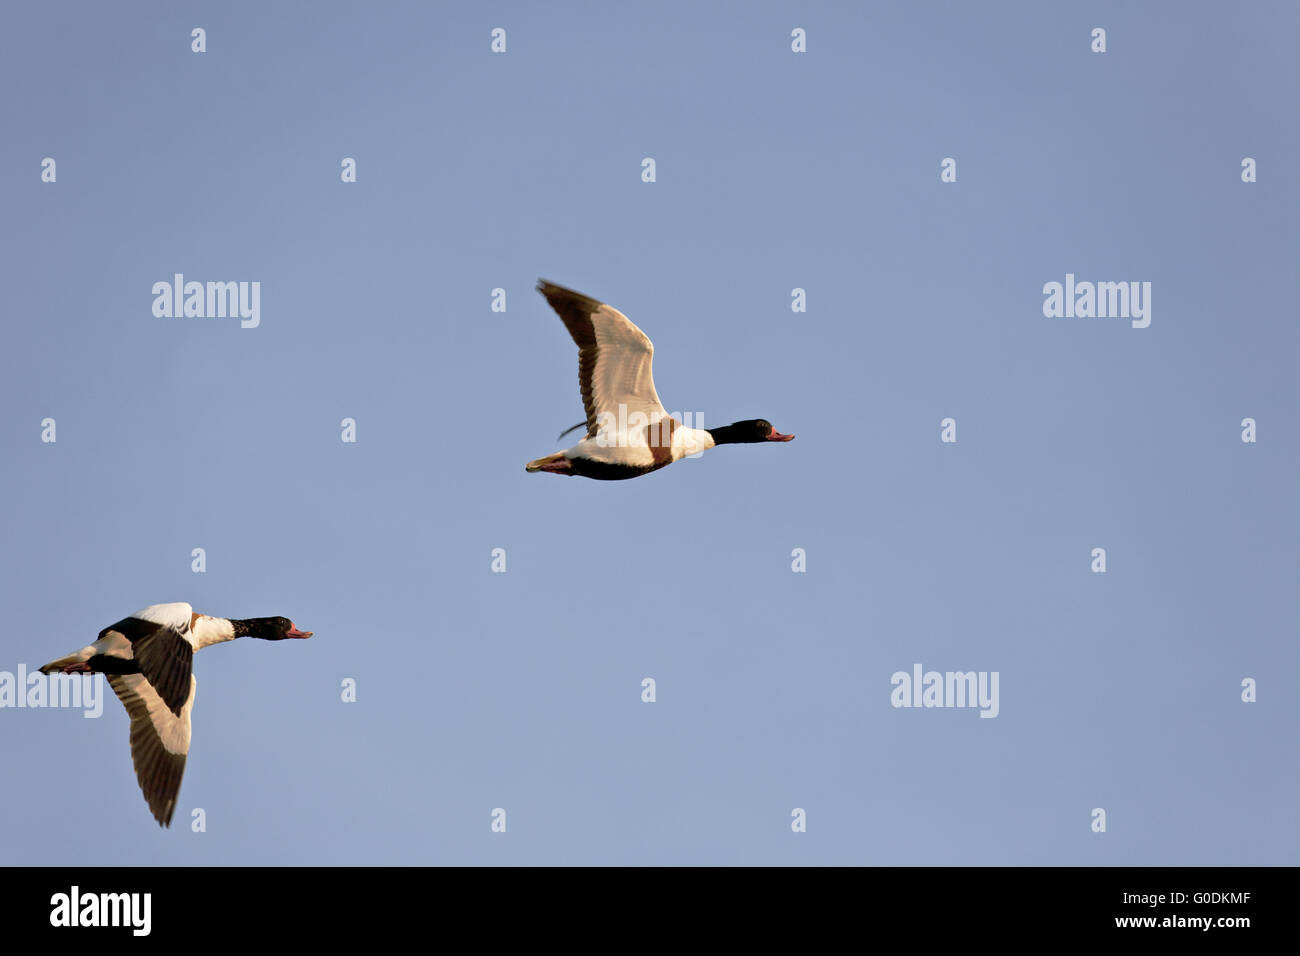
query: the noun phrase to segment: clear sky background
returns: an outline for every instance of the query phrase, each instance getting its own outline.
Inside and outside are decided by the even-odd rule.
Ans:
[[[1297,674],[1297,130],[1296,5],[1190,4],[377,4],[8,4],[0,22],[0,270],[6,291],[0,369],[0,569],[5,611],[0,670],[40,666],[143,605],[180,600],[221,617],[283,614],[317,635],[308,642],[236,642],[200,654],[192,749],[172,829],[159,830],[137,789],[120,704],[92,722],[69,710],[0,709],[0,863],[31,864],[1300,864]],[[523,463],[565,446],[554,435],[582,418],[573,342],[533,286],[540,275],[616,305],[656,342],[656,384],[666,406],[716,424],[765,416],[794,443],[724,448],[629,483],[527,475]],[[1000,672],[1000,715],[891,707],[891,674],[924,668]],[[1042,286],[1065,278],[1152,282],[1152,322],[1044,318]],[[261,323],[153,316],[153,282],[187,279],[261,281]],[[358,183],[339,182],[342,158],[357,159]],[[489,52],[492,28],[506,28],[508,53]],[[1107,548],[1107,574],[1090,572],[1092,548]],[[1090,52],[1092,28],[1106,28],[1108,53]],[[1241,182],[1242,157],[1258,161],[1258,183]],[[957,420],[957,444],[940,443],[943,418]],[[1241,442],[1242,418],[1258,421],[1258,443]],[[194,26],[207,29],[207,53],[190,52]],[[42,158],[57,160],[57,183],[40,182]],[[944,157],[957,160],[957,183],[939,182]],[[507,809],[507,833],[489,831],[494,807]],[[57,443],[40,442],[44,417],[57,419]],[[194,547],[207,549],[207,573],[190,572]],[[357,420],[357,443],[340,441],[342,418]],[[507,573],[491,573],[492,549],[506,548]],[[794,27],[807,30],[807,54],[790,51]],[[657,680],[657,703],[641,702],[642,678]],[[807,833],[790,832],[794,807],[807,810]],[[641,182],[642,158],[657,160],[657,182]],[[1245,677],[1258,680],[1258,702],[1240,700]],[[807,313],[791,312],[793,288],[807,290]]]

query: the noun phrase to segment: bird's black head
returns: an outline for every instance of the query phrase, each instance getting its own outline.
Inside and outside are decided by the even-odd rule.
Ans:
[[[280,640],[294,638],[304,639],[312,636],[312,632],[298,630],[289,619],[281,616],[247,619],[231,622],[235,625],[237,637],[248,636],[268,640]]]
[[[718,428],[708,430],[716,444],[739,443],[756,443],[768,441],[789,442],[796,436],[780,434],[766,419],[742,421]]]

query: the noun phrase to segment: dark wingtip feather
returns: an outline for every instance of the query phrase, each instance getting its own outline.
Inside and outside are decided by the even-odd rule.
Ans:
[[[587,422],[583,421],[576,424],[567,429],[558,435],[556,440],[558,441],[562,440],[565,436],[573,432],[578,429],[586,426]]]
[[[579,311],[589,314],[598,310],[602,307],[603,303],[584,294],[544,279],[539,279],[537,289],[554,309],[562,314],[562,307],[567,304],[577,307]]]

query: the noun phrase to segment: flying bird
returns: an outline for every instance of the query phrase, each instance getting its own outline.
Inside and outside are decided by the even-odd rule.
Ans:
[[[579,383],[586,416],[585,423],[587,431],[582,440],[572,447],[528,463],[525,470],[608,480],[633,479],[720,444],[792,441],[794,434],[780,434],[766,419],[747,420],[712,429],[689,428],[667,414],[656,392],[652,375],[653,345],[649,338],[623,314],[611,306],[541,279],[537,288],[560,317],[579,349]]]
[[[246,636],[269,640],[312,637],[312,632],[299,631],[287,617],[227,619],[195,613],[187,602],[152,605],[102,630],[94,643],[42,666],[41,673],[103,673],[130,716],[130,745],[138,782],[151,811],[161,826],[170,826],[190,743],[192,710],[197,682],[191,672],[192,655],[202,648]]]

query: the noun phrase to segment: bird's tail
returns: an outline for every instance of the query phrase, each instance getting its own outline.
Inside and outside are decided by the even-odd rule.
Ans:
[[[526,464],[526,471],[531,472],[571,473],[571,464],[563,452],[558,452],[549,456],[532,461]]]
[[[91,656],[88,652],[90,648],[83,649],[50,662],[40,668],[40,672],[46,674],[62,672],[64,668],[85,662]]]

